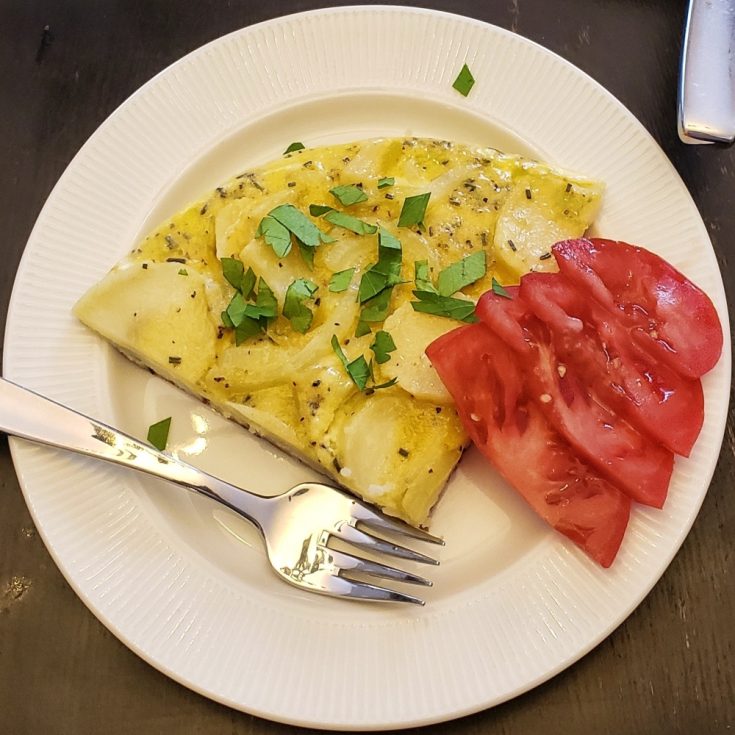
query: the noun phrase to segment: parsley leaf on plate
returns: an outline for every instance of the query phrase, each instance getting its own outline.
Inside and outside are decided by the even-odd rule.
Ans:
[[[437,293],[436,289],[431,279],[429,268],[427,260],[421,260],[419,261],[415,261],[414,266],[415,274],[414,278],[416,290]]]
[[[461,94],[466,97],[476,82],[467,64],[465,63],[452,86]]]
[[[235,328],[235,341],[238,346],[244,341],[254,336],[260,335],[263,331],[262,320],[253,318],[246,316]]]
[[[381,322],[385,320],[388,314],[390,299],[392,292],[392,288],[386,288],[366,302],[363,307],[360,316],[360,322]],[[367,332],[363,332],[365,335]]]
[[[231,319],[227,311],[226,310],[221,312],[221,319],[224,326],[228,328],[234,328],[234,324]]]
[[[437,288],[439,294],[443,296],[449,296],[483,277],[486,272],[486,257],[483,250],[469,255],[443,269],[438,275]]]
[[[165,450],[167,444],[172,417],[169,417],[151,425],[148,430],[147,437],[148,442],[156,448],[161,451]]]
[[[314,260],[315,252],[316,248],[308,246],[299,240],[297,240],[298,247],[302,258],[310,270],[313,270],[314,264]]]
[[[422,225],[428,202],[432,193],[428,192],[419,195],[408,197],[404,200],[398,223],[398,227],[411,227],[417,225]]]
[[[377,385],[370,386],[372,391],[376,390],[388,388],[394,386],[398,382],[398,378],[396,376],[390,380],[384,383]]]
[[[258,290],[254,304],[248,303],[242,293],[238,291],[235,293],[222,317],[223,324],[227,327],[235,329],[236,344],[239,345],[242,341],[263,331],[267,325],[268,321],[276,316],[278,306],[276,298],[272,291],[261,277],[258,281]],[[252,269],[248,269],[245,277],[252,273]],[[252,291],[252,284],[249,290]]]
[[[235,289],[240,290],[242,280],[244,272],[244,267],[242,262],[235,258],[225,257],[220,260],[224,277]]]
[[[278,302],[273,292],[261,276],[258,280],[258,291],[256,299],[256,306],[260,311],[262,316],[268,318],[273,318],[277,316]]]
[[[345,291],[349,286],[354,273],[355,267],[333,273],[328,286],[329,291],[332,292],[337,293]]]
[[[382,364],[390,360],[390,352],[396,351],[396,346],[390,334],[383,330],[379,330],[376,334],[373,342],[370,347],[375,356],[375,360],[378,364]]]
[[[311,204],[309,207],[309,211],[312,216],[316,217],[320,217],[324,214],[330,211],[334,211],[334,208],[328,205],[323,205]]]
[[[349,206],[366,201],[368,198],[364,191],[356,185],[352,184],[348,185],[341,185],[333,188],[329,192],[344,206]]]
[[[491,286],[493,293],[499,296],[510,299],[511,297],[503,286],[493,277],[492,280]]]
[[[400,282],[402,252],[400,240],[383,228],[379,228],[378,245],[378,262],[372,265],[363,275],[359,287],[358,298],[361,303],[365,302],[379,294],[386,288],[390,288]]]
[[[229,324],[227,326],[237,327],[246,315],[246,311],[248,304],[242,294],[238,291],[233,296],[224,314],[226,314],[229,320]]]
[[[324,219],[334,225],[339,226],[360,235],[374,234],[377,230],[377,226],[365,222],[351,215],[342,212],[334,211],[330,211],[324,217]]]
[[[478,321],[474,313],[475,306],[474,302],[468,300],[455,298],[425,291],[413,291],[418,300],[410,302],[415,311],[432,314],[470,323]]]
[[[291,233],[288,227],[273,217],[269,215],[262,219],[256,231],[256,236],[263,236],[267,244],[271,246],[278,257],[283,259],[290,251],[292,246],[291,239]]]
[[[395,181],[395,177],[384,177],[379,179],[377,186],[378,189],[389,187],[394,185]]]
[[[242,277],[240,283],[239,289],[244,298],[250,298],[256,285],[257,278],[251,266],[249,267]]]
[[[296,279],[288,287],[284,299],[283,315],[290,320],[292,328],[302,334],[306,332],[311,325],[313,318],[313,312],[306,306],[306,302],[313,297],[314,293],[318,290],[318,286],[310,280],[304,279]]]
[[[305,149],[305,147],[303,143],[297,141],[290,144],[285,151],[283,155],[293,152]]]
[[[291,204],[284,204],[278,206],[269,212],[268,216],[274,219],[282,225],[308,247],[316,247],[321,243],[320,231],[308,217]]]
[[[354,360],[349,362],[342,348],[336,335],[333,335],[331,341],[332,348],[342,363],[345,369],[353,381],[360,391],[364,390],[371,375],[371,370],[364,356],[361,355]]]

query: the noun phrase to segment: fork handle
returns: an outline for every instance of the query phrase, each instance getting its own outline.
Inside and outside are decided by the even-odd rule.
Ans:
[[[155,449],[116,429],[0,377],[0,431],[22,438],[104,460],[138,470],[185,487],[222,503],[260,527],[268,506],[267,498],[238,488],[169,455]]]

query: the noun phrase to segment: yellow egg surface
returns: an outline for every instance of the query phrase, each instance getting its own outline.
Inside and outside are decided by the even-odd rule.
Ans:
[[[599,210],[602,184],[521,157],[443,140],[408,138],[372,140],[294,151],[269,164],[242,173],[161,224],[79,300],[74,314],[125,354],[212,405],[221,413],[317,468],[344,487],[414,525],[425,525],[468,441],[450,398],[423,352],[434,338],[472,318],[472,303],[495,282],[509,286],[527,271],[555,269],[549,250],[555,241],[583,235]]]

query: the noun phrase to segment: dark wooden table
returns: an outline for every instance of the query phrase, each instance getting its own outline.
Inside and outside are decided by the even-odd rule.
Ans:
[[[51,188],[84,141],[117,106],[151,76],[196,47],[227,32],[278,15],[322,6],[308,0],[284,0],[277,11],[247,0],[65,0],[1,0],[0,15],[0,219],[3,234],[0,267],[0,326],[4,323],[15,272],[31,228]],[[426,732],[556,734],[592,733],[709,734],[735,731],[735,421],[731,405],[726,437],[713,483],[691,533],[661,581],[624,624],[584,659],[546,684],[506,704],[453,723],[426,728]],[[297,730],[230,710],[191,692],[163,676],[130,652],[92,616],[64,581],[36,533],[19,488],[4,437],[0,447],[0,734],[156,733],[178,735],[220,733],[271,735]],[[639,117],[676,166],[698,205],[715,246],[731,304],[735,301],[735,157],[733,150],[683,146],[675,131],[676,85],[684,0],[448,0],[425,5],[470,16],[517,31],[567,58],[601,82]]]

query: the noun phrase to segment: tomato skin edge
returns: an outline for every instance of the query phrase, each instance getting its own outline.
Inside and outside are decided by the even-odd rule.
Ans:
[[[565,441],[553,431],[536,407],[526,402],[515,379],[513,354],[485,325],[480,323],[458,328],[440,337],[428,346],[426,353],[453,397],[463,425],[479,450],[540,517],[572,541],[605,569],[612,564],[622,543],[630,512],[631,499],[580,460]],[[513,406],[524,409],[528,405],[527,428],[519,428]]]
[[[615,315],[585,294],[561,274],[533,273],[523,277],[520,288],[521,296],[542,321],[548,320],[547,306],[550,302],[564,315],[562,319],[553,312],[550,323],[558,353],[570,360],[584,352],[586,358],[577,362],[584,376],[608,405],[644,433],[676,454],[688,457],[704,422],[704,400],[701,381],[687,378],[657,360],[632,340]],[[581,331],[576,329],[576,322],[581,323]],[[574,324],[574,329],[568,328],[569,323]]]
[[[647,249],[624,242],[600,238],[581,238],[557,242],[551,249],[561,272],[587,295],[591,295],[602,306],[616,314],[628,331],[632,339],[655,358],[685,377],[696,380],[713,368],[720,358],[724,339],[718,313],[709,296],[670,263]]]
[[[602,403],[589,385],[585,387],[572,356],[562,361],[557,355],[551,330],[539,320],[521,296],[522,287],[510,287],[506,289],[508,298],[501,297],[490,291],[483,295],[477,305],[476,312],[482,322],[514,351],[533,400],[556,432],[562,435],[580,457],[634,500],[652,507],[661,508],[665,501],[673,468],[673,454]],[[519,338],[518,334],[523,334],[523,346]]]

